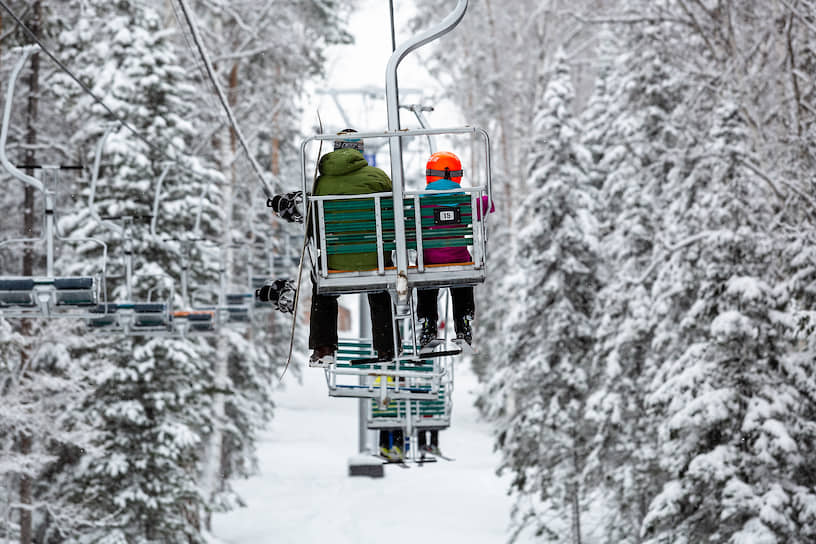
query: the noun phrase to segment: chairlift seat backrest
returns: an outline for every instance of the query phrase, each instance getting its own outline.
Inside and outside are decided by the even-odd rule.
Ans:
[[[33,290],[35,283],[33,278],[19,278],[10,279],[4,278],[0,280],[0,291],[29,291]]]
[[[181,322],[186,321],[189,326],[189,330],[193,332],[210,332],[215,330],[215,310],[193,310],[191,311],[177,311],[173,313],[173,319]]]
[[[0,278],[0,306],[35,307],[38,300],[47,304],[54,303],[59,306],[92,306],[97,304],[96,284],[94,277],[62,277],[58,278],[40,277],[24,277],[22,278]]]
[[[392,198],[380,196],[364,198],[355,195],[347,197],[311,197],[317,222],[322,260],[313,263],[318,267],[318,292],[324,294],[365,292],[393,288],[396,280],[391,263],[391,252],[397,248]],[[482,189],[472,187],[465,192],[420,192],[403,199],[404,230],[407,250],[415,256],[416,262],[408,268],[408,282],[415,287],[450,287],[479,284],[485,280],[485,235],[483,222],[473,216],[474,202],[481,204]],[[375,253],[378,257],[378,269],[359,271],[331,270],[328,266],[333,255],[358,254]],[[425,265],[422,253],[427,248],[474,247],[472,261]]]
[[[446,399],[446,387],[443,383],[440,387],[437,399],[415,400],[402,399],[392,400],[387,406],[382,406],[373,398],[368,406],[367,428],[373,430],[406,428],[408,418],[411,417],[411,426],[423,430],[443,430],[450,426],[451,405]]]
[[[54,279],[54,285],[57,290],[88,290],[94,288],[94,278],[90,277],[59,277]]]
[[[379,399],[379,403],[386,399],[434,400],[438,397],[439,385],[445,371],[437,359],[415,360],[406,356],[397,361],[357,364],[352,364],[362,359],[370,359],[374,354],[370,340],[345,339],[340,341],[335,363],[325,370],[330,396]],[[358,380],[363,377],[363,384]]]
[[[134,313],[133,327],[136,329],[143,328],[166,327],[169,321],[169,316],[167,312],[167,305],[160,303],[134,303],[132,308]]]
[[[236,293],[232,294],[226,294],[226,302],[228,306],[246,306],[249,301],[253,298],[251,294],[247,293]]]
[[[54,284],[56,300],[57,305],[86,306],[96,305],[97,301],[97,295],[95,287],[95,280],[91,277],[64,277],[64,278],[54,278]]]
[[[249,309],[245,307],[228,307],[227,310],[228,311],[227,318],[228,322],[233,323],[245,323],[250,321]]]
[[[33,278],[5,278],[0,280],[0,306],[4,307],[11,306],[33,307],[37,304],[34,299],[33,292],[35,284]]]

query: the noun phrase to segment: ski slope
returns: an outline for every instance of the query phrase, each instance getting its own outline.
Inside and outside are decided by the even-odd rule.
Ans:
[[[487,424],[480,422],[473,403],[477,380],[462,359],[456,365],[453,425],[440,434],[440,446],[445,454],[456,459],[407,468],[394,465],[385,466],[385,478],[348,477],[348,459],[357,453],[357,400],[328,398],[322,370],[306,368],[302,386],[290,375],[286,383],[287,388],[278,395],[276,415],[259,446],[261,475],[235,485],[248,507],[213,517],[214,544],[305,543],[360,544],[444,543],[493,544],[506,542],[511,500],[505,493],[509,481],[494,474],[499,459],[492,451],[492,441]]]

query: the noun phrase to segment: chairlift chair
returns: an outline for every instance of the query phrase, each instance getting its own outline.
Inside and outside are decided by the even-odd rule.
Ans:
[[[441,384],[448,373],[448,365],[436,357],[417,360],[410,357],[400,358],[390,361],[374,362],[376,355],[372,348],[371,339],[356,339],[340,340],[337,355],[337,360],[325,368],[326,380],[330,396],[372,399],[381,406],[386,406],[393,400],[434,400],[438,399]],[[411,348],[407,343],[404,348]]]
[[[28,277],[20,276],[0,276],[0,315],[7,317],[83,318],[87,315],[87,308],[98,304],[100,289],[104,287],[107,247],[105,243],[93,238],[64,238],[60,236],[55,224],[55,189],[60,166],[39,166],[43,173],[44,181],[21,171],[9,161],[6,152],[6,145],[16,82],[24,65],[37,46],[24,47],[21,56],[13,68],[9,81],[0,132],[0,163],[16,179],[42,193],[44,198],[44,222],[43,233],[40,238],[11,239],[0,242],[0,247],[15,244],[36,244],[41,243],[45,245],[46,266],[45,275]],[[55,245],[56,240],[63,242],[93,242],[103,247],[99,274],[92,276],[58,276],[54,269]]]

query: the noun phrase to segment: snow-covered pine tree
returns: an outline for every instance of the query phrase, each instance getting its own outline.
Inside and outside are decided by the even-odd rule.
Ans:
[[[496,443],[503,456],[502,469],[514,473],[513,490],[518,496],[517,521],[521,528],[528,526],[556,541],[567,541],[567,534],[579,539],[585,494],[583,474],[593,425],[584,416],[586,400],[591,388],[590,362],[593,343],[591,316],[598,283],[598,226],[595,218],[597,199],[588,174],[589,153],[580,143],[578,124],[572,111],[573,89],[567,60],[561,51],[546,88],[537,103],[535,119],[535,147],[529,161],[529,178],[534,189],[521,207],[518,223],[528,222],[520,231],[515,265],[519,303],[506,322],[507,351],[500,368],[482,399],[489,410],[501,418],[501,430]],[[532,498],[534,504],[528,512],[523,505]]]
[[[528,176],[527,159],[534,148],[534,128],[530,120],[539,92],[539,79],[549,77],[547,66],[552,65],[555,52],[562,46],[569,52],[573,81],[577,81],[578,103],[582,105],[591,88],[590,83],[594,77],[594,42],[598,35],[596,26],[583,23],[573,15],[582,12],[593,15],[615,1],[567,2],[563,0],[543,2],[532,0],[519,1],[508,7],[494,0],[469,3],[467,14],[454,31],[432,47],[433,52],[425,63],[435,76],[440,88],[437,94],[450,97],[462,112],[463,119],[486,129],[491,133],[496,212],[491,221],[490,272],[483,287],[476,289],[477,309],[476,337],[494,338],[507,317],[504,304],[496,305],[495,299],[508,300],[514,295],[505,289],[504,272],[511,267],[495,263],[508,263],[518,226],[512,224],[515,218],[527,221],[515,212],[529,192],[536,188]],[[440,5],[433,0],[417,0],[417,16],[412,21],[412,29],[418,30],[438,21]],[[473,367],[481,374],[488,374],[499,354],[485,341],[473,359]]]
[[[652,26],[615,28],[619,44],[615,48],[612,35],[603,34],[604,51],[598,56],[606,62],[600,69],[596,91],[583,114],[587,128],[585,139],[595,158],[594,174],[601,184],[600,218],[603,232],[602,244],[604,288],[599,292],[595,311],[596,339],[594,366],[598,381],[589,403],[589,416],[598,426],[593,442],[594,450],[588,470],[588,478],[606,497],[606,510],[601,518],[606,540],[620,542],[639,542],[640,527],[651,499],[659,489],[661,477],[655,454],[657,421],[646,400],[657,363],[652,352],[655,325],[651,316],[653,271],[663,252],[654,242],[662,228],[660,197],[665,186],[664,172],[671,169],[673,146],[679,141],[669,121],[682,98],[682,80],[668,71],[665,58],[654,45],[656,33]],[[662,33],[661,40],[677,39]]]
[[[104,101],[145,139],[140,139],[123,126],[117,124],[108,140],[95,201],[100,216],[134,216],[134,301],[165,300],[178,308],[185,302],[168,287],[179,286],[183,254],[200,202],[204,205],[199,236],[213,239],[221,227],[217,185],[222,178],[187,149],[192,148],[201,129],[193,124],[195,93],[157,13],[140,2],[77,2],[61,39],[63,55]],[[211,369],[214,353],[212,342],[202,338],[179,338],[99,336],[72,350],[78,364],[97,369],[94,393],[86,398],[81,416],[95,427],[94,447],[86,452],[62,481],[62,489],[85,508],[87,524],[79,529],[83,537],[134,542],[187,542],[200,540],[199,512],[207,506],[196,485],[202,439],[213,426],[210,404],[213,385]],[[105,129],[106,112],[61,75],[53,83],[63,88],[64,105],[77,129],[72,142],[87,151],[88,159]],[[92,235],[106,241],[112,262],[109,270],[115,273],[123,253],[122,238],[91,219],[88,208],[82,208],[62,222],[63,229],[76,235]],[[190,256],[190,286],[218,286],[218,259],[201,244],[188,240],[192,245]],[[171,159],[173,163],[160,194],[156,237],[150,236],[148,227],[157,180]],[[89,244],[80,251],[76,270],[87,274],[100,257],[98,248]],[[108,279],[108,301],[122,301],[128,298],[122,276]],[[87,185],[79,190],[85,203],[89,195]]]
[[[682,262],[670,258],[670,266],[680,271],[691,290],[668,292],[662,304],[683,307],[682,319],[675,324],[675,350],[685,344],[679,356],[668,358],[656,377],[652,402],[662,410],[666,422],[661,429],[661,464],[670,477],[653,501],[643,527],[649,542],[676,542],[679,534],[690,543],[706,537],[732,541],[806,541],[814,538],[813,480],[805,466],[812,462],[814,427],[808,417],[812,412],[812,388],[803,358],[788,357],[791,347],[789,324],[772,289],[774,244],[765,229],[774,213],[774,199],[742,162],[753,159],[745,122],[736,103],[723,98],[713,111],[711,124],[689,176],[678,185],[673,207],[666,214],[682,228],[706,234],[689,245]],[[663,272],[663,282],[671,276]]]
[[[244,135],[270,179],[286,180],[287,185],[273,183],[275,191],[286,192],[298,189],[299,169],[297,158],[302,114],[299,101],[309,80],[322,73],[325,49],[329,44],[350,42],[345,26],[350,3],[346,0],[275,3],[262,6],[253,1],[223,1],[194,5],[193,15],[213,62],[220,86],[224,89]],[[229,396],[216,393],[213,404],[219,421],[208,440],[206,458],[202,471],[202,485],[214,511],[222,511],[240,504],[240,498],[231,490],[230,479],[250,476],[256,472],[255,448],[258,434],[272,416],[271,389],[285,359],[292,317],[277,313],[255,314],[253,327],[244,333],[226,330],[220,339],[214,367],[218,390],[230,390]],[[231,293],[252,290],[252,279],[277,279],[295,276],[291,258],[302,236],[299,226],[282,224],[268,212],[256,173],[249,167],[233,131],[226,127],[213,133],[213,145],[204,152],[225,173],[226,183],[223,188],[224,228],[220,235],[224,252],[227,287]],[[201,70],[198,84],[203,98],[201,108],[204,118],[217,127],[225,116],[213,96],[211,85]],[[185,18],[177,12],[178,31],[187,38],[176,40],[186,55],[199,62]],[[297,328],[296,344],[304,345],[306,327]],[[295,377],[300,369],[294,365],[290,371]]]
[[[4,409],[0,415],[0,437],[7,448],[0,472],[0,487],[9,491],[0,500],[0,532],[25,544],[53,539],[55,526],[70,525],[79,512],[62,497],[51,493],[50,475],[59,470],[69,452],[88,443],[83,429],[74,426],[72,407],[86,392],[81,382],[85,371],[72,365],[64,340],[71,325],[63,321],[10,319],[2,322],[4,333],[0,345],[7,365],[0,371]],[[9,158],[27,174],[43,181],[46,188],[56,193],[57,215],[70,205],[70,172],[41,169],[35,165],[77,164],[64,145],[67,123],[56,113],[54,95],[47,81],[52,65],[42,51],[34,51],[24,66],[17,83],[6,149]],[[4,188],[2,198],[4,213],[0,228],[2,240],[43,237],[43,195],[32,187],[24,185],[3,170]],[[0,262],[0,273],[5,276],[45,276],[44,243],[25,244],[13,242],[4,246]],[[35,2],[9,2],[8,6],[35,35],[47,42],[61,24],[61,4],[40,0]],[[9,82],[8,73],[22,53],[16,46],[30,44],[33,40],[13,19],[4,15],[2,47],[4,82]],[[57,240],[55,244],[56,275],[66,275],[59,258],[71,253],[73,247],[67,241]],[[8,325],[13,327],[14,333],[6,334]]]

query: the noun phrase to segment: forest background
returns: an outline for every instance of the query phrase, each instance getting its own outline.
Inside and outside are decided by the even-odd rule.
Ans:
[[[503,470],[513,475],[514,527],[531,528],[546,542],[582,542],[589,533],[606,542],[811,542],[816,540],[816,386],[814,382],[816,267],[816,156],[816,2],[809,0],[554,0],[472,1],[466,19],[427,56],[427,64],[468,121],[492,133],[498,214],[493,224],[488,287],[479,291],[478,335],[487,340],[473,362],[485,385],[478,405],[494,427]],[[175,339],[88,336],[78,322],[0,320],[0,490],[0,534],[19,542],[201,542],[211,514],[241,504],[230,483],[254,473],[257,433],[274,414],[274,379],[288,343],[288,317],[272,314],[247,333],[228,331],[216,338]],[[123,0],[5,1],[64,63],[135,131],[114,122],[105,148],[94,201],[101,216],[135,216],[136,297],[168,295],[167,277],[178,283],[185,260],[194,286],[219,285],[239,285],[289,238],[286,228],[265,213],[258,183],[203,74],[176,2]],[[277,189],[291,187],[276,180],[295,179],[306,83],[322,74],[326,46],[351,41],[343,22],[356,2],[341,0],[292,1],[190,1],[222,86],[258,162]],[[9,156],[19,164],[92,164],[95,147],[114,119],[40,52],[24,69],[9,133]],[[57,218],[63,238],[96,237],[121,256],[121,239],[89,216],[90,171],[60,173]],[[3,174],[3,240],[40,234],[41,196]],[[94,243],[62,244],[56,268],[64,275],[94,274],[102,254]],[[3,275],[33,275],[43,268],[40,252],[5,245],[0,250]],[[3,13],[0,48],[4,81],[29,38]],[[415,0],[417,30],[439,19],[439,1]],[[149,224],[155,185],[168,163],[154,230]],[[109,282],[111,300],[124,299],[122,282]],[[110,277],[123,274],[111,258]]]

